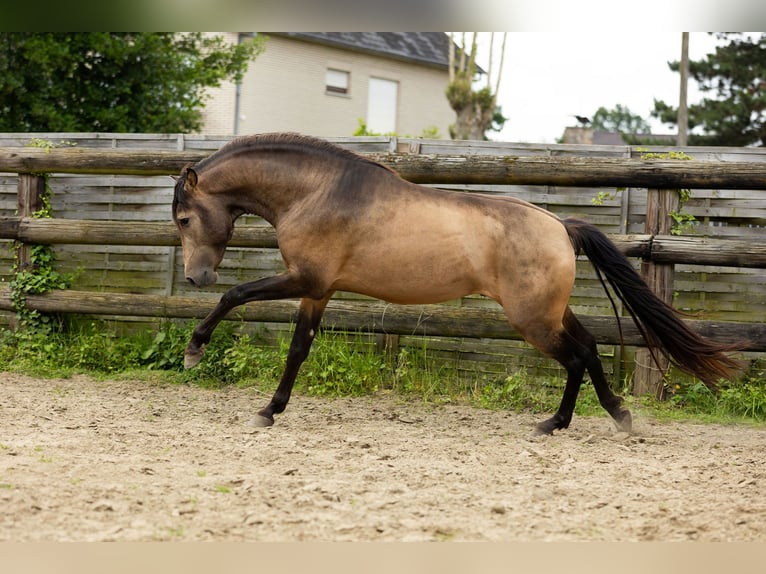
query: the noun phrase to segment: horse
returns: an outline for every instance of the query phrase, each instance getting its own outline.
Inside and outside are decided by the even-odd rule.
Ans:
[[[236,138],[202,161],[184,166],[175,184],[172,213],[181,240],[185,278],[199,289],[216,283],[219,266],[239,215],[256,214],[273,225],[285,267],[284,273],[235,286],[223,294],[218,304],[196,327],[185,350],[184,363],[188,369],[198,364],[216,326],[234,307],[254,301],[300,298],[299,310],[281,381],[270,402],[253,417],[251,424],[268,427],[287,406],[299,368],[308,355],[327,304],[336,291],[354,292],[397,304],[432,304],[480,293],[501,305],[508,322],[526,341],[564,366],[567,375],[561,404],[553,416],[537,424],[534,432],[547,435],[569,426],[586,370],[600,402],[620,430],[631,432],[632,416],[606,381],[594,336],[581,325],[568,303],[574,285],[576,257],[583,252],[594,267],[608,296],[605,278],[634,320],[647,345],[660,349],[676,366],[713,387],[720,378],[733,379],[741,365],[729,355],[743,345],[714,342],[689,328],[676,310],[657,297],[607,236],[588,222],[558,216],[520,199],[441,190],[408,182],[385,165],[320,139],[296,134],[263,134]]]

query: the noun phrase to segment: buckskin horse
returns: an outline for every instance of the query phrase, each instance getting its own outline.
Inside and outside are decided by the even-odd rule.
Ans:
[[[576,255],[582,252],[589,258],[605,288],[604,276],[627,309],[649,347],[657,347],[681,369],[713,387],[719,378],[732,378],[740,366],[728,353],[742,347],[710,341],[690,329],[671,306],[659,299],[610,240],[594,226],[578,219],[563,219],[520,199],[439,190],[407,182],[386,166],[322,140],[294,134],[265,134],[237,138],[197,164],[185,166],[176,180],[172,212],[182,242],[185,277],[198,288],[216,283],[217,271],[238,216],[255,213],[273,225],[286,269],[282,274],[238,285],[228,290],[207,317],[198,324],[185,351],[185,367],[196,366],[218,323],[235,307],[252,301],[300,298],[299,310],[281,382],[271,400],[253,419],[252,424],[268,427],[286,407],[300,366],[306,358],[328,301],[337,290],[359,293],[397,304],[433,304],[472,294],[483,294],[501,305],[509,323],[525,340],[566,367],[567,377],[561,405],[552,417],[536,425],[536,432],[550,434],[569,425],[586,369],[602,406],[624,432],[632,430],[632,416],[606,382],[594,337],[583,327],[567,304],[574,285]]]

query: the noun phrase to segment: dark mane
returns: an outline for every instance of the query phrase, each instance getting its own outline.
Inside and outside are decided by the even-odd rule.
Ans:
[[[379,167],[388,171],[394,171],[389,168],[352,151],[321,139],[295,133],[267,133],[237,137],[222,147],[215,153],[196,164],[194,169],[204,169],[207,164],[224,156],[245,151],[292,151],[308,153],[324,154],[356,162],[360,162]]]
[[[187,169],[192,164],[188,164],[182,169],[180,177],[175,179],[174,192],[172,204],[172,217],[175,222],[176,220],[176,214],[178,205],[184,205],[186,202],[186,193],[184,187]]]
[[[204,171],[206,167],[230,155],[252,151],[262,151],[293,152],[324,155],[356,163],[377,167],[394,174],[393,170],[381,164],[352,151],[331,143],[325,140],[295,133],[267,133],[237,137],[206,158],[195,164],[187,164],[183,169],[180,176],[176,182],[172,207],[174,220],[176,211],[178,205],[184,205],[186,201],[186,194],[184,186],[188,168],[192,168],[198,172]]]

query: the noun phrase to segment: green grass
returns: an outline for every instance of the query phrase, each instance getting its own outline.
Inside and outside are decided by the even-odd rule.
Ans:
[[[266,344],[262,338],[246,331],[237,323],[225,322],[217,329],[199,367],[187,371],[183,370],[183,353],[194,326],[193,322],[183,323],[168,321],[153,331],[121,332],[116,325],[88,319],[68,318],[58,332],[43,334],[0,331],[0,370],[19,372],[40,377],[68,377],[79,372],[98,378],[121,378],[191,384],[215,388],[231,385],[255,386],[266,393],[273,392],[282,373],[289,343],[287,335],[278,337],[276,344]],[[466,374],[447,361],[435,358],[425,345],[419,348],[403,347],[394,355],[378,352],[368,336],[359,334],[320,332],[296,381],[296,391],[311,395],[332,397],[372,395],[383,392],[431,403],[464,403],[486,408],[551,414],[559,406],[564,382],[558,377],[532,377],[522,371],[507,375]],[[699,382],[674,375],[668,386],[672,391],[671,399],[662,402],[646,397],[632,398],[624,388],[615,390],[627,398],[628,406],[661,419],[688,419],[700,421],[762,423],[766,420],[766,375],[756,363],[739,381],[723,385],[719,392],[713,393]],[[578,415],[605,415],[590,383],[585,381],[575,410]]]

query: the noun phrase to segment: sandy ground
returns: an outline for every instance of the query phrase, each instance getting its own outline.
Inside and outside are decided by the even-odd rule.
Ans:
[[[549,437],[533,438],[530,431],[540,416],[480,410],[463,406],[411,404],[389,397],[333,400],[296,396],[273,428],[248,428],[247,419],[268,399],[253,389],[212,390],[127,381],[97,381],[83,377],[49,381],[0,372],[0,541],[206,540],[227,541],[408,541],[441,540],[536,541],[573,540],[640,541],[650,540],[761,541],[766,540],[766,429],[741,426],[658,423],[634,412],[635,434],[617,433],[607,417],[576,417],[570,429]]]

